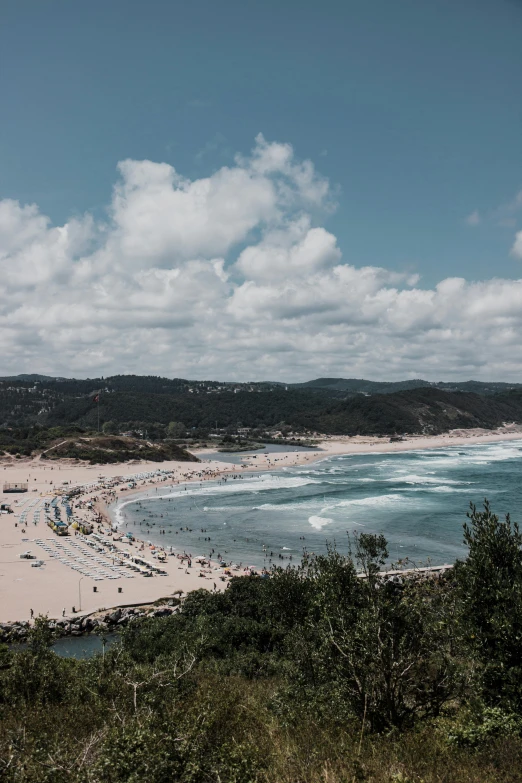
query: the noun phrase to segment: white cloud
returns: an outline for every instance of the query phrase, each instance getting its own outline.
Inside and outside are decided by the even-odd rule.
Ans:
[[[511,253],[516,257],[522,259],[522,231],[518,231],[515,237],[515,241],[512,248]]]
[[[476,226],[480,224],[481,220],[480,213],[476,210],[475,210],[466,217],[465,222],[470,226]]]
[[[245,239],[249,232],[262,222],[274,220],[277,216],[277,197],[272,181],[267,177],[257,176],[242,168],[223,168],[211,177],[190,182],[179,176],[171,166],[143,161],[139,162],[127,160],[118,165],[122,179],[115,189],[112,207],[113,231],[111,238],[119,258],[138,266],[148,263],[164,266],[193,257],[227,253],[237,243]]]
[[[343,260],[335,236],[316,223],[318,213],[331,207],[331,188],[310,162],[297,161],[290,144],[270,143],[258,136],[252,155],[199,180],[186,180],[170,164],[127,160],[118,165],[119,176],[105,222],[96,222],[87,216],[56,228],[36,207],[9,200],[0,201],[0,325],[4,374],[31,371],[81,376],[131,372],[206,378],[301,380],[326,374],[391,378],[419,376],[438,379],[443,377],[522,378],[522,281],[492,280],[472,283],[460,278],[443,279],[435,288],[421,288],[418,277],[398,274],[383,267],[358,267]],[[522,231],[517,236],[513,253],[522,257]]]
[[[261,241],[244,249],[238,259],[236,267],[246,278],[273,281],[283,278],[308,274],[339,261],[342,255],[337,246],[336,237],[321,227],[311,228],[308,217],[302,217],[288,225],[266,234]]]

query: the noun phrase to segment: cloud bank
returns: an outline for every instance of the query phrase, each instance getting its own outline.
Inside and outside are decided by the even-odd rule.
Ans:
[[[86,215],[56,227],[37,207],[6,199],[0,201],[0,325],[2,340],[2,374],[37,372],[82,377],[127,372],[196,378],[298,380],[321,376],[388,378],[423,377],[431,379],[472,377],[522,380],[522,280],[467,281],[458,277],[443,280],[433,289],[422,288],[416,276],[398,274],[383,267],[357,267],[344,260],[335,236],[319,225],[321,216],[334,207],[332,189],[309,161],[298,161],[289,144],[269,143],[260,134],[250,155],[199,180],[187,180],[168,164],[130,160],[119,162],[118,177],[104,222]],[[512,253],[522,257],[522,231],[517,235]]]

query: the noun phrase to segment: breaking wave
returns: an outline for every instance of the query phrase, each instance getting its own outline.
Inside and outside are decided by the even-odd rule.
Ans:
[[[315,529],[319,530],[334,521],[330,518],[328,518],[312,515],[308,520],[310,525]]]

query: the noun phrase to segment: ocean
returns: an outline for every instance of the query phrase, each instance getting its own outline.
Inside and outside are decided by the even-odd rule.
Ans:
[[[201,484],[196,482],[170,488],[164,487],[118,502],[112,513],[124,532],[132,532],[139,538],[197,556],[212,554],[212,560],[219,553],[225,560],[258,567],[299,562],[304,550],[317,553],[326,551],[328,545],[334,545],[343,553],[348,551],[348,536],[355,532],[383,533],[389,542],[390,563],[407,558],[418,565],[451,563],[466,555],[462,531],[470,501],[480,506],[487,497],[495,513],[502,515],[509,511],[515,520],[520,520],[522,507],[522,440],[385,454],[333,456],[304,466],[286,468]],[[241,454],[228,458],[239,462]]]

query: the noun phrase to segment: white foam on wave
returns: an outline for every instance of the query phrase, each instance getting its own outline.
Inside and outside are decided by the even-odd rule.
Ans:
[[[430,485],[402,488],[397,488],[397,491],[405,493],[424,492],[429,493],[433,492],[446,493],[455,493],[468,494],[471,492],[476,493],[477,489],[470,490],[469,487],[460,487],[444,485],[435,485]],[[486,494],[490,492],[490,490],[478,490],[482,493],[485,492]]]
[[[462,493],[469,494],[470,490],[467,488],[444,485],[434,486],[429,488],[428,491],[432,492],[447,493]]]
[[[313,509],[317,507],[318,503],[309,501],[301,501],[301,502],[271,503],[267,503],[251,507],[252,510],[273,511],[288,511],[309,509]]]
[[[309,524],[315,529],[319,530],[334,521],[330,518],[327,518],[313,515],[308,518]]]
[[[312,501],[307,501],[283,503],[278,504],[272,503],[267,503],[252,507],[253,510],[266,511],[276,511],[280,513],[291,511],[296,511],[317,510],[318,514],[312,515],[312,519],[322,519],[322,514],[335,512],[336,509],[349,507],[353,506],[358,507],[381,507],[398,502],[407,503],[408,499],[403,495],[391,493],[390,494],[371,496],[363,498],[353,499],[348,499],[330,502],[326,498],[326,503],[321,499],[318,498]]]
[[[202,510],[209,513],[216,512],[220,513],[225,512],[242,512],[251,510],[251,506],[240,506],[230,505],[228,506],[203,506]]]
[[[522,453],[520,449],[522,441],[501,442],[486,444],[469,444],[453,447],[442,452],[419,452],[419,463],[439,468],[448,467],[457,467],[476,464],[481,465],[496,462],[522,458]]]
[[[441,477],[424,475],[410,474],[392,477],[387,479],[387,482],[392,483],[405,483],[414,485],[419,484],[427,485],[434,484],[440,484],[441,481]],[[447,477],[442,479],[447,484],[456,485],[471,484],[471,482],[448,479]]]
[[[402,495],[392,493],[389,494],[358,499],[341,501],[334,506],[337,507],[364,506],[376,506],[374,507],[384,506],[399,502],[405,502],[404,496]]]
[[[168,493],[138,496],[118,504],[114,511],[116,525],[121,525],[123,521],[121,510],[128,505],[144,502],[192,497],[206,497],[227,494],[249,492],[256,494],[262,491],[296,488],[312,484],[319,484],[323,482],[299,476],[284,475],[280,477],[271,473],[265,473],[247,480],[231,480],[221,484],[206,484],[197,487],[197,482],[188,483],[184,489],[174,488]]]

